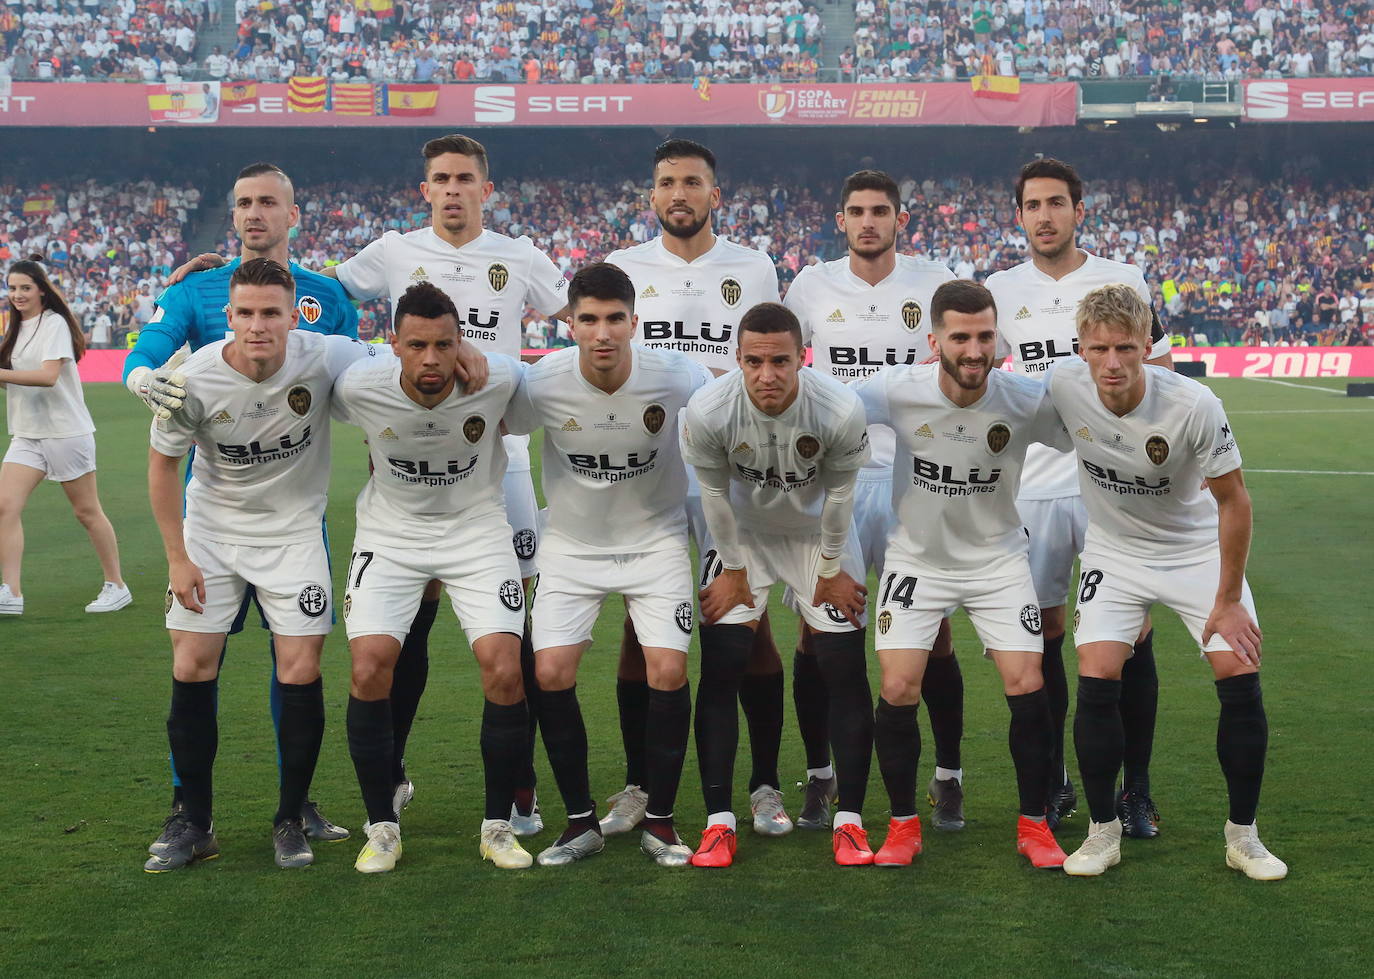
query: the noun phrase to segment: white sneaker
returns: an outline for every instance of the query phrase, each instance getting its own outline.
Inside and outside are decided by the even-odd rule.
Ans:
[[[116,611],[129,605],[132,601],[132,597],[129,587],[106,581],[97,597],[84,608],[87,613],[99,613]]]
[[[1088,836],[1079,848],[1064,860],[1063,869],[1066,874],[1076,876],[1099,876],[1109,868],[1119,864],[1121,855],[1120,848],[1123,826],[1118,818],[1105,823],[1090,822]]]
[[[367,841],[356,859],[355,868],[362,873],[379,873],[392,871],[402,854],[402,848],[398,824],[390,821],[382,821],[375,824],[365,824],[363,830],[367,837]]]
[[[9,585],[0,585],[0,614],[7,615],[22,615],[24,608],[24,600],[22,596],[15,596]]]
[[[1251,880],[1282,880],[1288,872],[1287,865],[1267,850],[1258,837],[1257,824],[1237,825],[1228,820],[1225,825],[1224,832],[1226,840],[1226,860],[1228,867],[1244,872]]]
[[[647,793],[639,785],[626,785],[625,789],[606,799],[612,805],[606,816],[599,821],[603,836],[615,835],[630,832],[643,820],[646,811],[648,798]]]
[[[534,858],[520,845],[514,834],[511,824],[505,820],[484,820],[481,827],[479,851],[483,859],[489,860],[502,869],[521,869],[531,867]]]
[[[754,832],[762,835],[773,836],[785,835],[793,830],[793,823],[784,810],[781,791],[771,786],[761,785],[751,793],[750,798]]]

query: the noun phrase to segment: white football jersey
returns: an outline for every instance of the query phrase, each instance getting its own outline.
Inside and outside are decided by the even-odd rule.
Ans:
[[[333,380],[357,359],[392,355],[377,345],[294,329],[289,333],[285,364],[268,379],[256,383],[228,365],[222,353],[232,338],[210,343],[190,356],[180,369],[186,375],[188,394],[183,408],[165,420],[154,420],[149,438],[153,450],[178,458],[196,446],[191,478],[186,489],[185,533],[208,540],[259,545],[318,541],[330,475],[330,403]]]
[[[889,365],[920,364],[932,356],[927,339],[930,333],[929,312],[934,291],[943,283],[956,277],[944,265],[912,256],[898,255],[895,270],[877,285],[870,285],[851,271],[848,257],[803,268],[789,289],[784,303],[796,314],[801,324],[804,342],[813,348],[812,366],[847,382],[867,377]],[[895,442],[891,429],[875,425],[869,433],[872,446],[870,468],[891,468],[895,453]]]
[[[639,245],[611,253],[604,261],[621,268],[631,278],[636,292],[635,311],[639,321],[635,341],[647,347],[675,349],[717,373],[736,368],[737,325],[741,316],[756,303],[779,301],[778,277],[772,260],[764,253],[717,236],[712,248],[690,264],[665,249],[661,236]]]
[[[801,369],[800,390],[792,405],[775,417],[756,409],[745,390],[742,371],[737,370],[713,380],[691,397],[682,430],[683,460],[694,466],[730,469],[730,501],[741,530],[789,536],[817,534],[825,494],[819,472],[858,470],[868,461],[868,436],[863,404],[846,385],[817,371]]]
[[[519,359],[522,347],[522,319],[528,305],[547,317],[565,307],[568,280],[528,237],[513,238],[488,230],[459,249],[440,238],[430,226],[406,233],[390,231],[335,268],[340,281],[352,297],[363,299],[388,297],[394,305],[409,286],[427,280],[448,294],[457,308],[464,337],[481,349]],[[511,472],[529,470],[527,439],[509,439],[506,444]]]
[[[499,428],[523,370],[519,361],[488,352],[489,376],[487,384],[476,394],[466,394],[459,384],[441,404],[429,409],[417,403],[401,388],[401,363],[358,363],[340,377],[334,389],[334,416],[365,431],[372,465],[372,473],[356,501],[357,532],[371,540],[393,541],[396,546],[429,546],[445,539],[457,539],[465,526],[481,512],[503,513],[502,481],[507,461]]]
[[[887,426],[895,435],[899,457],[893,468],[892,503],[899,520],[889,533],[887,559],[961,578],[981,577],[1013,555],[1027,553],[1027,540],[1015,503],[1027,446],[1037,442],[1068,448],[1068,438],[1041,381],[993,369],[984,396],[968,407],[955,406],[938,387],[940,364],[888,367],[854,386],[872,424]]]
[[[655,551],[686,546],[687,522],[684,505],[688,485],[678,443],[679,415],[694,391],[712,379],[707,369],[674,351],[632,345],[632,374],[614,394],[607,394],[587,381],[579,367],[579,351],[575,346],[549,354],[528,369],[506,419],[510,431],[522,434],[543,426],[542,479],[547,506],[540,538],[541,552],[574,556]]]
[[[1121,418],[1103,406],[1086,362],[1076,358],[1057,365],[1048,378],[1049,393],[1070,435],[1077,458],[1079,483],[1090,521],[1084,550],[1121,554],[1153,564],[1191,563],[1215,553],[1218,547],[1218,512],[1214,497],[1201,483],[1239,468],[1242,459],[1220,400],[1202,384],[1161,367],[1146,365],[1146,391],[1141,404]]]
[[[1075,356],[1078,346],[1075,318],[1079,301],[1090,291],[1104,285],[1119,283],[1130,284],[1148,305],[1152,301],[1140,268],[1088,254],[1083,266],[1056,280],[1029,261],[989,276],[984,284],[994,295],[998,312],[998,358],[1010,356],[1013,371],[1039,377],[1056,362]],[[1068,455],[1043,446],[1033,446],[1027,453],[1021,492],[1022,499],[1055,499],[1078,494],[1073,462]],[[1161,357],[1170,351],[1170,340],[1156,321],[1150,359]]]

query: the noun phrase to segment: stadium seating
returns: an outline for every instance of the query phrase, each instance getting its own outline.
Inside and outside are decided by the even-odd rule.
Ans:
[[[20,5],[11,1],[0,9],[0,74],[10,74],[13,78],[45,80],[116,79],[156,82],[182,77],[188,66],[193,69],[199,30],[218,15],[218,0],[109,0],[57,3],[51,2]]]

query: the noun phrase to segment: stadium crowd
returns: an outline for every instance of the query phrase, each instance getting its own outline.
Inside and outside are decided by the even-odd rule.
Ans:
[[[200,205],[202,192],[190,183],[162,184],[148,181],[108,184],[93,179],[60,187],[0,183],[0,264],[39,255],[82,325],[92,347],[123,346],[123,338],[153,315],[154,303],[169,273],[188,256],[184,236]]]

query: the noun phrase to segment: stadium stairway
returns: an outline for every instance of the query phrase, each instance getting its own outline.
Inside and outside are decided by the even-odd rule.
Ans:
[[[838,71],[839,57],[846,47],[852,46],[856,20],[853,0],[827,0],[819,6],[825,31],[824,35],[821,62],[823,69],[820,78],[825,81],[836,82],[840,80]]]
[[[217,44],[226,56],[231,55],[237,43],[237,31],[238,23],[234,16],[235,4],[229,0],[220,0],[221,19],[218,25],[206,25],[198,34],[195,56],[198,64],[202,66]]]

